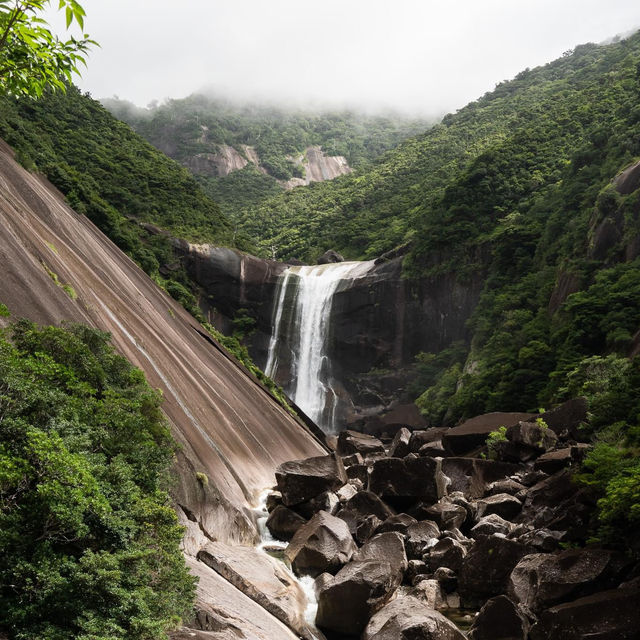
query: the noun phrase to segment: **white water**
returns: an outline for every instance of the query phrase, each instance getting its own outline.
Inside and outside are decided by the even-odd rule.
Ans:
[[[271,490],[267,489],[261,493],[258,499],[258,506],[252,510],[256,515],[256,521],[260,538],[260,542],[257,548],[266,554],[268,549],[272,550],[277,549],[283,550],[287,547],[288,543],[274,538],[266,526],[266,522],[268,518],[269,514],[266,507],[266,501]],[[304,614],[304,618],[311,628],[311,630],[315,629],[315,621],[318,605],[314,587],[314,579],[310,576],[303,576],[299,578],[283,563],[283,567],[287,572],[300,586],[306,598],[306,606]]]
[[[277,372],[278,364],[277,354],[285,315],[284,310],[290,286],[296,287],[291,336],[284,337],[290,344],[293,355],[292,375],[294,380],[287,390],[295,403],[317,424],[326,431],[334,426],[337,398],[331,386],[331,364],[326,354],[333,297],[342,283],[363,275],[371,268],[373,262],[346,262],[312,266],[289,267],[281,276],[277,297],[272,334],[265,372],[273,378]]]

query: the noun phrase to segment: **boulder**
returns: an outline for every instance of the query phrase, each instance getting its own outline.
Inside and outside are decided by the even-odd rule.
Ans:
[[[391,564],[392,569],[397,572],[401,579],[407,569],[408,565],[404,542],[404,538],[399,532],[389,532],[376,535],[368,540],[357,553],[353,557],[353,561],[374,560],[383,559]]]
[[[424,578],[418,581],[407,595],[413,596],[424,603],[424,605],[430,609],[440,611],[459,607],[459,599],[456,603],[457,598],[455,594],[448,594],[442,590],[440,583],[434,579]]]
[[[519,465],[503,462],[470,458],[463,458],[451,457],[443,459],[441,465],[442,471],[449,481],[449,492],[460,492],[468,499],[480,498],[486,495],[489,485],[497,481],[507,479],[519,470]]]
[[[394,514],[393,510],[387,505],[376,495],[368,491],[360,491],[344,504],[343,508],[338,512],[337,516],[343,520],[347,524],[350,531],[357,540],[362,543],[388,518]]]
[[[616,585],[623,565],[617,555],[610,551],[596,548],[588,549],[569,549],[551,554],[538,553],[525,556],[516,566],[510,576],[508,591],[509,596],[530,611],[537,613],[548,607]]]
[[[458,589],[464,606],[475,606],[483,604],[486,599],[506,592],[511,573],[520,560],[531,551],[522,543],[496,535],[491,536],[479,536],[476,542],[464,559],[459,575]]]
[[[318,609],[316,619],[317,626],[325,630],[347,635],[357,635],[361,633],[372,615],[387,603],[400,584],[400,579],[389,562],[382,560],[364,560],[347,564],[337,573],[333,580],[329,581],[320,588],[318,595]]]
[[[410,559],[421,559],[426,550],[435,545],[439,537],[440,533],[438,526],[434,522],[428,521],[422,521],[409,525],[406,530],[405,539],[405,544],[407,555]]]
[[[365,457],[371,454],[378,453],[385,453],[384,446],[380,440],[370,435],[350,430],[346,430],[339,433],[337,444],[337,453],[341,456],[350,456],[358,453]]]
[[[410,449],[409,444],[412,434],[408,429],[403,427],[397,431],[390,445],[388,455],[391,457],[401,458],[407,455],[411,452]]]
[[[355,453],[350,455],[342,456],[342,461],[344,466],[347,467],[354,465],[360,465],[364,464],[364,460],[363,456],[359,453]]]
[[[369,490],[378,495],[388,500],[392,499],[397,504],[398,497],[402,501],[420,499],[434,502],[438,501],[438,489],[436,476],[437,466],[436,461],[430,458],[421,458],[408,456],[404,458],[389,458],[378,460],[374,462],[369,479]]]
[[[494,495],[504,493],[511,495],[515,495],[527,488],[524,485],[513,479],[509,478],[504,480],[500,480],[492,483],[487,487],[487,495]]]
[[[506,435],[507,441],[498,444],[497,449],[500,459],[507,461],[520,462],[525,462],[533,459],[545,452],[550,451],[556,444],[558,437],[553,430],[541,422],[532,422],[523,421],[507,429]]]
[[[340,503],[345,503],[352,498],[358,493],[358,489],[351,483],[348,483],[336,491],[336,495]]]
[[[415,559],[412,559],[408,561],[407,569],[404,576],[404,583],[411,585],[418,581],[426,578],[429,574],[428,567],[424,561]]]
[[[392,601],[373,616],[367,625],[361,640],[464,640],[464,635],[457,629],[455,625],[440,613],[427,607],[424,602],[414,596],[404,596]]]
[[[424,445],[441,440],[442,436],[447,430],[446,428],[432,428],[425,430],[413,431],[409,442],[410,452],[417,453]]]
[[[318,258],[317,263],[319,265],[344,262],[344,257],[333,249],[328,250]]]
[[[542,612],[537,622],[531,629],[529,637],[534,640],[637,640],[640,627],[640,591],[637,587],[633,588],[620,588],[601,592],[578,599],[572,602],[555,606]]]
[[[572,481],[572,475],[570,471],[565,469],[540,481],[528,490],[518,521],[529,524],[535,528],[547,528],[554,531],[567,531],[567,540],[584,540],[589,530],[589,523],[595,507],[592,496],[587,489],[582,488]]]
[[[409,526],[417,522],[415,518],[405,513],[401,513],[399,514],[390,516],[380,525],[376,531],[376,533],[382,533],[390,531],[396,531],[405,534]]]
[[[281,564],[252,547],[226,545],[220,542],[209,542],[198,554],[197,558],[224,578],[240,591],[288,626],[307,637],[307,624],[304,619],[306,599],[300,586]]]
[[[369,473],[367,464],[354,464],[346,469],[347,476],[350,481],[354,480],[358,480],[365,488],[368,484]]]
[[[443,445],[441,440],[437,440],[426,443],[419,448],[418,455],[422,457],[446,457],[450,455],[448,451],[446,451]]]
[[[467,553],[466,548],[459,542],[451,538],[442,538],[429,550],[428,554],[425,554],[424,559],[430,569],[434,572],[441,567],[449,568],[457,573],[461,569],[463,560]]]
[[[293,511],[282,505],[277,505],[270,514],[266,522],[266,526],[273,537],[279,540],[289,541],[300,527],[306,523],[306,520],[301,516]]]
[[[295,511],[306,519],[310,519],[316,512],[323,511],[335,515],[340,503],[338,496],[332,491],[325,491],[317,496],[294,506]]]
[[[567,401],[554,409],[546,412],[540,416],[545,422],[558,436],[567,430],[572,437],[579,440],[581,435],[579,431],[580,424],[587,422],[587,415],[588,405],[586,397],[578,397]]]
[[[440,584],[443,590],[447,593],[451,593],[457,590],[458,582],[457,573],[447,567],[440,567],[434,571],[433,576]]]
[[[500,595],[491,599],[486,602],[474,620],[468,635],[469,640],[526,640],[530,625],[527,618],[514,602],[504,595]]]
[[[349,561],[357,549],[348,527],[343,520],[321,511],[314,516],[309,522],[299,528],[285,550],[284,555],[298,575],[310,575],[314,577],[324,572],[335,573],[343,565]]]
[[[534,470],[539,470],[551,475],[571,465],[573,461],[572,456],[572,447],[568,447],[562,449],[546,452],[536,459],[534,466]]]
[[[323,492],[336,490],[346,483],[348,479],[342,461],[333,455],[322,456],[286,462],[278,466],[275,473],[278,487],[285,506],[293,506],[307,501]]]
[[[508,428],[536,416],[536,414],[494,412],[469,419],[461,424],[446,431],[442,437],[444,447],[453,455],[459,455],[464,454],[484,445],[490,433],[502,426]]]
[[[435,522],[441,530],[452,529],[459,529],[465,521],[467,517],[467,511],[464,507],[452,503],[445,499],[441,499],[438,503],[430,506],[423,510],[424,516],[428,519]]]
[[[471,537],[477,538],[481,535],[490,535],[496,534],[508,535],[513,526],[512,524],[496,514],[490,514],[479,519],[479,520],[475,526],[471,528],[470,533]]]
[[[506,520],[511,520],[522,510],[522,503],[515,497],[504,493],[486,497],[475,502],[477,519],[479,519],[485,516],[495,514]]]
[[[271,491],[267,496],[265,505],[268,512],[271,513],[277,506],[282,504],[282,494],[278,491]]]
[[[528,531],[519,535],[517,540],[533,548],[537,551],[548,553],[558,550],[561,542],[564,537],[564,532],[556,531],[552,531],[544,528]]]

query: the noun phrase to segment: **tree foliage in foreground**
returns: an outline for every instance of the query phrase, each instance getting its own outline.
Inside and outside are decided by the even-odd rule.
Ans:
[[[142,373],[113,351],[108,334],[80,325],[40,328],[27,321],[17,321],[0,340],[0,576],[0,627],[19,640],[100,640],[165,638],[165,632],[190,608],[195,588],[179,549],[182,532],[165,491],[174,445],[160,407],[161,396],[147,385]]]
[[[73,74],[79,74],[78,66],[85,63],[85,57],[91,45],[96,45],[85,33],[81,39],[77,39],[72,36],[66,40],[62,40],[52,33],[47,22],[42,17],[42,12],[51,4],[49,0],[0,0],[0,92],[31,97],[40,97],[47,88],[66,90],[65,82],[71,82]],[[83,30],[85,11],[77,0],[55,0],[59,10],[64,9],[67,29],[75,22]]]

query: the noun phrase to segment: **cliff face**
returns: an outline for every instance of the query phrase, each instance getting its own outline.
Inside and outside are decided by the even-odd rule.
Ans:
[[[451,274],[429,279],[411,280],[402,277],[402,255],[376,265],[364,275],[355,279],[335,294],[331,315],[328,352],[335,378],[334,388],[342,400],[338,419],[343,425],[384,409],[396,401],[406,399],[405,389],[412,376],[410,367],[419,351],[437,352],[454,341],[467,338],[466,323],[477,303],[481,288],[480,274],[464,282],[458,282]],[[223,330],[229,331],[239,313],[248,315],[256,320],[255,330],[248,338],[249,349],[255,361],[262,366],[266,364],[273,321],[278,277],[286,268],[285,264],[256,258],[218,247],[180,243],[177,248],[190,276],[204,289],[201,305],[211,321]],[[283,344],[280,350],[280,361],[286,362],[291,345]],[[291,380],[280,373],[277,382],[286,388]]]
[[[333,179],[337,177],[352,172],[344,156],[327,156],[319,146],[311,146],[306,149],[304,155],[290,159],[304,169],[304,178],[292,178],[281,183],[289,190],[297,186],[307,185],[313,182],[319,182]]]
[[[8,306],[13,318],[26,317],[44,325],[76,320],[112,333],[115,347],[144,372],[151,385],[161,389],[165,397],[164,408],[181,449],[177,464],[177,485],[173,495],[185,518],[199,533],[186,541],[195,553],[199,536],[203,533],[222,541],[252,541],[257,533],[248,510],[260,491],[274,484],[274,468],[285,460],[323,453],[320,443],[206,336],[197,322],[169,297],[84,217],[78,215],[65,205],[60,194],[42,180],[26,172],[13,161],[8,148],[0,148],[0,253],[4,272],[0,282],[0,300]],[[63,283],[73,288],[75,300],[61,287]],[[196,472],[207,474],[208,482],[197,481]]]

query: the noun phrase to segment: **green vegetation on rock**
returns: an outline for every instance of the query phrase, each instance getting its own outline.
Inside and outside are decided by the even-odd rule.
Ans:
[[[255,207],[268,197],[281,193],[284,187],[278,182],[304,176],[302,169],[295,161],[309,146],[320,146],[327,156],[345,156],[350,167],[357,168],[365,166],[408,137],[424,131],[433,123],[424,119],[402,117],[398,115],[369,115],[347,110],[325,110],[299,109],[238,103],[204,95],[195,94],[184,99],[174,99],[160,105],[154,104],[145,109],[119,99],[106,99],[102,102],[115,116],[131,125],[137,132],[159,149],[182,164],[192,167],[205,191],[217,201],[225,212],[234,217],[245,207]],[[260,170],[252,163],[223,177],[215,175],[210,168],[197,168],[208,155],[218,153],[222,145],[230,146],[247,161],[247,145],[257,154]]]
[[[175,448],[160,407],[161,395],[148,386],[142,373],[113,351],[107,334],[77,324],[66,328],[38,327],[21,319],[0,337],[0,593],[0,627],[17,640],[160,639],[189,611],[194,594],[194,581],[187,571],[179,545],[183,533],[167,496],[168,470]]]

